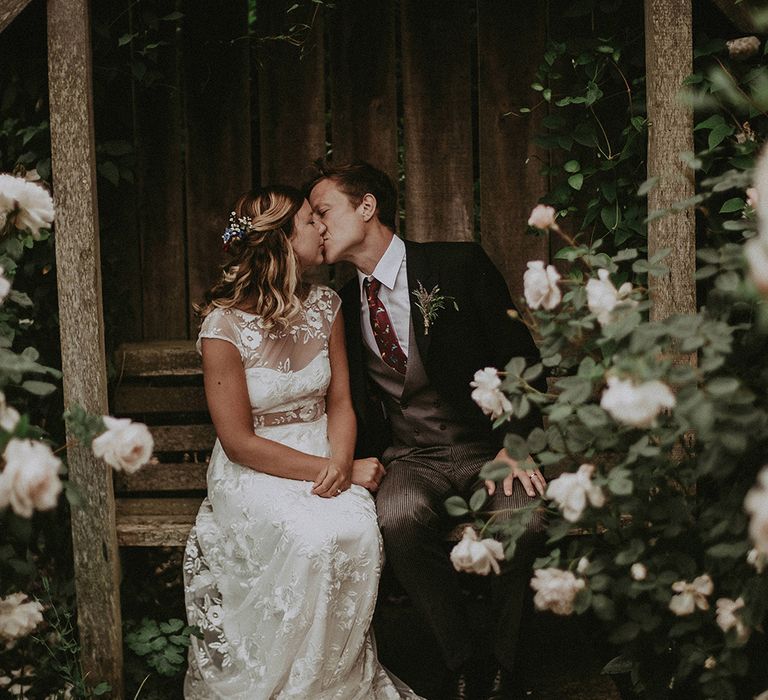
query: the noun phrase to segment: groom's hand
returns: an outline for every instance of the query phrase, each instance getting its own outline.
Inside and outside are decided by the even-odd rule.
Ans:
[[[372,457],[370,458],[357,459],[353,461],[352,470],[352,483],[362,486],[372,492],[376,491],[385,474],[385,469],[378,459]]]
[[[544,497],[546,488],[546,481],[541,473],[530,458],[527,461],[528,464],[534,464],[534,468],[529,471],[521,467],[519,462],[511,458],[503,447],[495,458],[495,461],[502,461],[510,464],[510,474],[502,481],[502,488],[505,495],[510,496],[513,492],[513,485],[515,478],[520,481],[529,496],[534,497],[538,494]],[[485,486],[490,497],[495,493],[496,485],[493,481],[485,480]]]

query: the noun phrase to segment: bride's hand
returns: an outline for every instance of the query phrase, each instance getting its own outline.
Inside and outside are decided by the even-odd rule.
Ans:
[[[385,474],[385,469],[381,463],[377,458],[372,457],[354,460],[352,467],[352,483],[362,486],[372,492],[376,491]]]
[[[312,493],[321,497],[328,498],[334,497],[338,495],[349,488],[351,484],[351,468],[329,460],[327,467],[319,473],[314,482]]]

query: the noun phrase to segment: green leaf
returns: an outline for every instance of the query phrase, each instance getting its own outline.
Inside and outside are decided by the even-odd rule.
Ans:
[[[634,663],[629,659],[622,656],[617,656],[607,663],[600,673],[609,675],[629,673],[633,669]]]
[[[539,452],[545,449],[547,444],[547,439],[546,434],[542,428],[536,427],[531,432],[528,437],[526,442],[530,452],[533,453]]]
[[[57,389],[56,385],[46,382],[31,380],[27,380],[20,386],[25,390],[32,394],[40,396],[45,396],[52,393]]]
[[[474,512],[479,511],[487,501],[488,495],[486,490],[483,486],[474,492],[470,498],[469,505],[470,509]]]
[[[583,174],[578,173],[573,175],[568,178],[568,183],[571,188],[577,191],[581,190],[583,184],[584,178]]]
[[[743,199],[739,197],[735,197],[727,200],[720,208],[719,213],[730,213],[743,210],[745,203]]]
[[[735,129],[731,126],[723,124],[714,128],[710,133],[708,139],[708,146],[710,150],[716,147],[728,136],[732,135]]]
[[[693,130],[696,131],[704,129],[713,129],[717,127],[724,126],[726,125],[724,117],[720,114],[716,114],[701,122],[695,126]]]
[[[581,168],[580,163],[576,160],[570,160],[565,163],[563,167],[566,172],[571,173],[577,173]]]
[[[707,382],[706,387],[707,391],[713,396],[718,397],[723,397],[733,393],[739,388],[740,384],[738,379],[731,377],[718,377]]]
[[[115,186],[119,185],[119,179],[120,179],[118,166],[113,161],[106,161],[99,164],[97,169],[99,173]]]
[[[526,459],[529,453],[528,447],[526,441],[520,436],[514,433],[509,433],[505,436],[504,443],[504,447],[511,458],[517,460],[522,460]]]
[[[639,186],[637,193],[641,197],[646,195],[657,185],[659,181],[659,177],[655,176],[647,179]]]
[[[165,622],[160,622],[159,627],[162,632],[166,634],[170,634],[178,631],[183,628],[184,622],[176,617]]]
[[[460,517],[469,513],[469,508],[465,500],[459,496],[452,496],[445,500],[445,508],[448,515],[455,517]]]
[[[492,460],[484,464],[480,472],[480,478],[486,480],[495,481],[500,481],[507,477],[510,473],[510,467],[509,463],[499,460]]]

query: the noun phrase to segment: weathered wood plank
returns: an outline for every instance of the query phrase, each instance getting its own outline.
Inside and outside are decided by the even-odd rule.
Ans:
[[[201,359],[196,350],[194,341],[157,341],[159,342],[127,343],[120,346],[115,353],[115,364],[119,377],[150,377],[202,375]]]
[[[713,0],[713,2],[729,21],[742,32],[762,32],[763,27],[758,27],[754,21],[750,5],[754,7],[755,3],[739,3],[738,0]],[[765,10],[765,4],[763,1],[761,9]]]
[[[187,154],[186,171],[187,253],[190,303],[202,302],[204,293],[218,277],[221,254],[221,235],[226,225],[230,206],[239,195],[251,187],[251,138],[249,49],[248,34],[248,0],[231,0],[225,3],[213,3],[202,0],[184,2],[184,57],[186,80],[186,108]],[[189,320],[190,337],[196,337],[198,322],[193,313]]]
[[[181,547],[185,546],[189,533],[195,521],[194,513],[185,516],[173,517],[167,517],[157,516],[149,520],[143,516],[129,516],[121,518],[117,524],[117,538],[120,546],[162,547],[161,546]]]
[[[204,496],[197,497],[175,498],[123,498],[117,499],[117,514],[120,519],[131,516],[174,518],[183,518],[187,516],[196,514]]]
[[[339,163],[357,159],[365,160],[397,180],[397,111],[395,49],[395,9],[393,0],[382,0],[376,3],[360,3],[353,0],[344,0],[335,7],[333,24],[329,33],[330,75],[334,76],[331,86],[332,146],[334,163]]]
[[[4,0],[0,9],[0,33],[12,22],[25,7],[29,4],[30,0]]]
[[[48,0],[47,11],[48,61],[53,181],[57,205],[56,230],[56,253],[64,398],[65,405],[76,403],[97,414],[107,412],[107,391],[100,269],[93,116],[89,3],[85,0]],[[119,561],[115,527],[115,510],[111,472],[87,447],[81,446],[68,449],[69,476],[82,493],[84,505],[72,509],[72,528],[81,664],[87,677],[111,683],[113,698],[123,698],[121,615],[119,600]]]
[[[162,463],[146,465],[133,475],[122,472],[116,473],[114,482],[116,493],[135,491],[162,491],[205,490],[207,485],[206,481],[207,463],[181,462],[183,463]]]
[[[149,426],[155,445],[155,452],[191,452],[211,450],[216,439],[216,433],[213,425],[182,425],[160,426]]]
[[[547,178],[541,174],[542,162],[546,160],[546,151],[533,143],[533,136],[542,130],[541,119],[545,113],[540,110],[529,114],[513,115],[519,107],[529,102],[531,83],[546,46],[547,5],[536,0],[523,0],[513,3],[503,0],[478,0],[478,72],[481,240],[483,246],[502,272],[515,299],[522,295],[522,283],[527,261],[537,259],[548,261],[549,236],[534,236],[526,234],[529,212],[547,190]]]
[[[185,173],[182,114],[182,89],[178,56],[181,47],[176,22],[159,22],[158,40],[166,43],[156,49],[156,69],[162,76],[153,83],[137,82],[135,89],[136,99],[135,116],[138,160],[137,169],[138,213],[141,236],[143,319],[143,340],[157,340],[189,337],[190,308],[186,266],[184,204]],[[158,7],[159,14],[168,14],[176,9],[176,0],[162,0]],[[146,7],[135,3],[131,10],[138,17]],[[141,56],[134,56],[140,62]]]
[[[131,414],[158,413],[176,413],[207,412],[207,406],[203,387],[151,387],[124,384],[116,388],[113,411],[121,415]]]
[[[660,183],[648,195],[648,212],[669,207],[674,203],[694,195],[694,179],[678,156],[682,151],[693,152],[693,108],[678,99],[683,81],[692,71],[692,15],[691,0],[645,0],[645,20],[648,118],[649,123],[648,158],[648,177],[660,177]],[[671,253],[664,261],[671,271],[665,277],[649,277],[652,319],[663,319],[674,313],[692,313],[696,311],[695,264],[695,216],[692,208],[656,219],[648,224],[648,253],[650,257],[662,249],[670,249]]]
[[[326,136],[325,113],[324,52],[322,12],[311,6],[297,9],[289,15],[286,10],[293,3],[288,0],[276,0],[259,5],[259,34],[263,37],[274,37],[287,32],[289,24],[305,23],[312,26],[302,46],[294,46],[282,40],[264,40],[259,52],[259,106],[261,169],[262,184],[282,183],[297,186],[303,184],[306,169],[314,159],[324,157]]]
[[[469,4],[462,2],[445,3],[440,0],[402,0],[401,17],[405,166],[405,236],[412,240],[473,240],[473,201],[470,30]]]

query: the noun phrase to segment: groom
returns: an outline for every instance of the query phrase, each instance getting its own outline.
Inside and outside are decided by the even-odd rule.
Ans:
[[[530,565],[542,523],[535,517],[506,572],[498,578],[497,630],[493,641],[494,670],[481,679],[478,675],[477,642],[471,638],[465,602],[443,538],[452,524],[443,507],[447,497],[458,494],[467,499],[479,482],[480,468],[490,459],[502,459],[510,464],[510,474],[500,487],[487,481],[491,510],[514,509],[529,503],[546,486],[540,471],[525,472],[502,448],[503,438],[470,397],[470,383],[476,370],[489,366],[502,368],[512,356],[539,357],[527,327],[507,316],[513,304],[503,278],[480,247],[473,243],[413,243],[394,235],[398,199],[390,177],[365,162],[333,167],[322,165],[308,189],[315,220],[324,236],[325,261],[331,263],[343,260],[353,263],[359,273],[341,290],[349,359],[351,390],[358,422],[358,455],[379,455],[387,470],[375,500],[387,558],[412,601],[432,629],[449,672],[441,698],[508,698],[522,601],[530,576]],[[430,323],[417,305],[416,290],[438,289],[445,301]],[[510,429],[526,437],[536,423],[536,418],[512,422]]]

